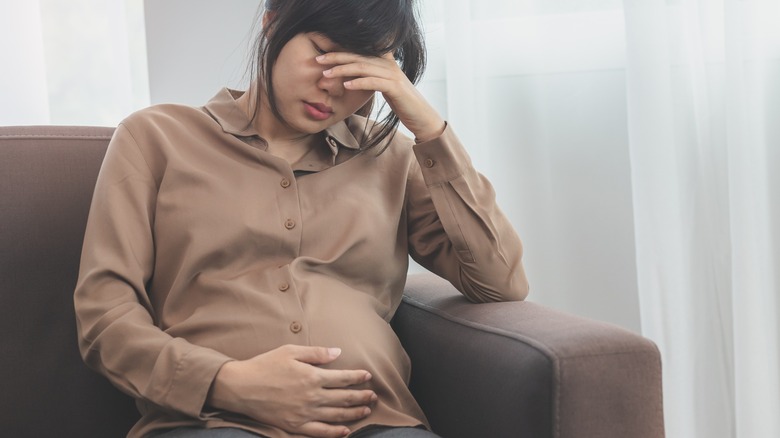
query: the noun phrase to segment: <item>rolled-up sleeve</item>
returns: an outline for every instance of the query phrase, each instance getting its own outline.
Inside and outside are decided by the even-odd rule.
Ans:
[[[231,359],[217,351],[193,345],[183,339],[172,337],[156,326],[146,286],[152,275],[154,263],[154,245],[152,229],[158,184],[132,135],[124,125],[120,125],[111,141],[96,185],[84,240],[79,277],[74,296],[80,351],[86,363],[104,375],[117,387],[132,396],[193,417],[204,417],[203,408],[210,385],[221,365]]]
[[[449,124],[440,137],[413,146],[415,156],[409,174],[407,193],[407,213],[409,236],[409,251],[412,258],[426,268],[448,280],[469,299],[476,302],[511,301],[524,299],[528,292],[528,285],[522,263],[522,244],[512,225],[496,204],[495,192],[489,181],[475,170],[465,149]]]

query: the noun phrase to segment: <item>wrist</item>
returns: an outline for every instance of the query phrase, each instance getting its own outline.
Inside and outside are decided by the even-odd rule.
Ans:
[[[414,133],[415,135],[415,143],[417,144],[426,142],[432,140],[441,136],[446,128],[447,124],[444,120],[439,119],[438,121],[430,125],[431,127],[423,131],[423,130]]]
[[[216,374],[212,382],[206,398],[206,405],[212,408],[223,410],[231,410],[230,404],[235,398],[231,389],[230,380],[230,376],[233,374],[234,368],[237,364],[237,361],[228,361],[222,365]]]

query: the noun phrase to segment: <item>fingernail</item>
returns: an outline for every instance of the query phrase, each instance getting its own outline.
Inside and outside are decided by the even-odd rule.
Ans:
[[[334,359],[338,357],[341,353],[341,349],[339,348],[328,348],[328,354],[331,359]]]
[[[323,61],[325,59],[325,55],[320,55],[315,58],[318,61]]]
[[[367,381],[371,380],[372,376],[370,373],[366,373],[365,380],[366,381]]]
[[[366,416],[370,415],[371,411],[370,408],[367,407],[363,409],[363,415]]]
[[[376,402],[378,400],[378,396],[374,393],[374,395],[373,393],[370,399],[371,402]]]
[[[332,69],[328,69],[328,70],[323,71],[323,75],[328,76],[330,76],[332,73]]]
[[[344,82],[343,84],[345,87],[350,88],[352,85],[352,81],[346,81],[348,82]]]

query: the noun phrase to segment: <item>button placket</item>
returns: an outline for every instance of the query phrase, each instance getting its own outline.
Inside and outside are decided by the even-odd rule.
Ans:
[[[306,336],[305,328],[306,316],[300,303],[301,303],[295,283],[291,276],[290,265],[280,265],[277,279],[276,288],[278,291],[280,301],[284,308],[285,319],[279,321],[280,325],[286,323],[291,335],[296,335],[296,342],[308,342],[308,339],[297,339],[297,336]],[[290,339],[291,343],[294,340]]]
[[[289,215],[291,213],[297,213],[299,216],[299,195],[295,185],[293,185],[291,176],[284,176],[279,180],[279,184],[283,191],[280,193],[279,198],[280,204],[279,206],[281,211],[287,210]],[[288,230],[293,230],[296,226],[296,216],[289,216],[283,221],[283,226]]]
[[[285,169],[278,174],[276,181],[278,185],[276,190],[277,208],[281,215],[281,224],[284,228],[280,230],[280,237],[285,243],[285,260],[279,267],[279,275],[275,280],[276,295],[284,307],[284,318],[278,322],[282,325],[287,324],[289,336],[294,336],[296,340],[290,339],[291,342],[304,343],[308,341],[299,337],[307,335],[304,324],[307,320],[295,282],[290,271],[290,263],[299,255],[300,241],[302,237],[300,197],[300,186],[295,179],[291,169]]]

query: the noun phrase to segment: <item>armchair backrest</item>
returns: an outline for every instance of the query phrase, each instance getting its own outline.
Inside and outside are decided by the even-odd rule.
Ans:
[[[77,277],[82,241],[94,186],[113,128],[40,126],[36,127],[0,127],[0,313],[0,394],[0,428],[5,436],[33,437],[57,436],[112,437],[124,436],[138,416],[131,399],[118,392],[103,378],[86,367],[79,356],[72,296]]]

